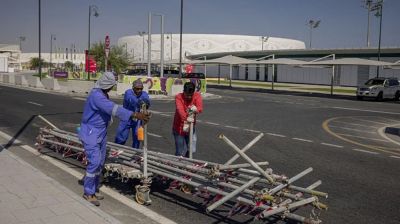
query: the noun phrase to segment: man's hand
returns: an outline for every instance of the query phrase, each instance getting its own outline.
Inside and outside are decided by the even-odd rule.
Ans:
[[[198,111],[197,107],[194,105],[193,105],[188,109],[192,112],[197,113]]]
[[[133,119],[136,119],[144,121],[146,124],[149,120],[151,115],[151,113],[147,112],[148,113],[135,112],[132,116]]]

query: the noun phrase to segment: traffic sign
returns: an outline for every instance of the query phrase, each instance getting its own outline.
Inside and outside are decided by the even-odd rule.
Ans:
[[[105,48],[108,49],[110,48],[110,39],[108,35],[105,37]]]

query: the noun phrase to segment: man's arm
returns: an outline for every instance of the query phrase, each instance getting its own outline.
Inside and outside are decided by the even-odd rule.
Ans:
[[[179,93],[178,95],[176,95],[175,99],[176,113],[179,117],[182,120],[186,120],[188,115],[184,105],[183,99],[180,95]]]

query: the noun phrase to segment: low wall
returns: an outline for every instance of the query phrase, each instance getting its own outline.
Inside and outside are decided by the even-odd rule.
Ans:
[[[94,86],[95,82],[93,81],[74,80],[69,80],[67,81],[62,81],[58,82],[59,85],[63,92],[68,92],[85,93],[89,93],[90,91]]]
[[[170,95],[171,91],[172,85],[182,85],[186,82],[190,81],[194,83],[196,87],[196,91],[203,93],[207,92],[206,91],[206,79],[198,79],[194,78],[190,79],[184,78],[185,79],[178,78],[174,78],[170,77],[166,78],[153,77],[141,76],[124,76],[123,79],[123,83],[130,84],[134,82],[135,80],[140,79],[143,83],[147,85],[150,92],[161,93]]]
[[[15,84],[15,76],[10,74],[3,74],[3,82],[6,83],[11,84]]]
[[[25,86],[29,86],[28,82],[25,77],[24,75],[15,75],[15,85]]]
[[[29,76],[26,78],[28,82],[28,86],[30,87],[39,88],[44,88],[43,84],[41,82],[39,77],[33,76]]]
[[[46,79],[42,79],[42,83],[45,89],[54,90],[61,90],[61,88],[59,84],[57,79],[51,78],[44,78]]]

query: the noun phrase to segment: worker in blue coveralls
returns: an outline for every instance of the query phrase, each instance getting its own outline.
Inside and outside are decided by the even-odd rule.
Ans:
[[[147,92],[143,91],[143,84],[141,80],[137,79],[132,83],[132,88],[125,91],[123,103],[124,108],[134,112],[139,112],[143,104],[145,104],[147,109],[148,109],[150,105],[150,101],[149,96]],[[133,137],[132,146],[134,148],[139,148],[140,142],[137,137],[138,128],[142,125],[143,122],[139,120],[130,120],[126,121],[121,119],[117,130],[117,134],[115,138],[115,143],[119,144],[124,145],[129,137],[130,130],[132,129],[132,139]]]
[[[151,115],[137,112],[133,112],[122,107],[109,100],[108,92],[111,90],[116,83],[115,76],[110,72],[105,72],[95,84],[94,88],[91,91],[85,103],[80,129],[79,137],[82,142],[87,157],[88,163],[84,180],[84,192],[83,197],[92,204],[99,206],[101,198],[96,197],[96,190],[99,184],[99,177],[104,165],[106,156],[107,128],[112,117],[115,116],[124,121],[132,120],[141,120],[145,122],[149,121],[150,116]]]

